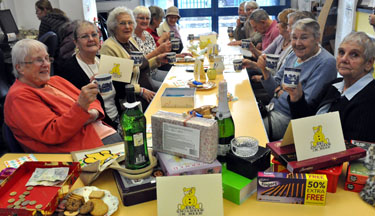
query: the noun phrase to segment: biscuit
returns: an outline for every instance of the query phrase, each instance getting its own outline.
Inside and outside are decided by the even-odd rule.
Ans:
[[[69,211],[64,211],[64,215],[67,216],[75,216],[79,214],[79,212],[77,211],[71,211],[73,212]]]
[[[94,203],[90,200],[87,202],[82,206],[81,207],[79,210],[79,213],[82,214],[87,214],[92,211],[94,207]]]
[[[97,191],[92,191],[89,196],[89,199],[100,199],[105,195],[104,191],[100,191],[101,190]]]
[[[80,207],[82,204],[81,200],[73,198],[69,198],[67,201],[66,205],[66,209],[69,211],[77,211]]]
[[[106,203],[104,203],[104,201],[100,199],[91,199],[92,203],[93,201],[94,206],[93,210],[89,213],[93,216],[104,216],[108,211],[108,207]]]

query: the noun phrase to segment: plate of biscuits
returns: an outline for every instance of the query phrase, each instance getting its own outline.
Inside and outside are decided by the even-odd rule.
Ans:
[[[210,81],[204,82],[190,81],[187,83],[190,88],[196,88],[196,90],[208,90],[212,89],[216,87],[216,83]]]
[[[116,212],[118,208],[119,202],[118,198],[112,195],[109,191],[100,189],[96,187],[92,186],[86,186],[74,190],[68,195],[67,200],[65,204],[65,210],[64,215],[76,215],[81,214],[79,215],[109,216]]]

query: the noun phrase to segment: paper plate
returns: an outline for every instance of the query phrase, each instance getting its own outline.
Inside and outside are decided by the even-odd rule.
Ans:
[[[94,186],[86,186],[74,190],[72,193],[73,193],[84,196],[85,201],[86,203],[89,199],[89,196],[92,191],[104,191],[105,194],[103,198],[101,199],[107,204],[108,208],[108,212],[103,216],[109,216],[116,212],[118,208],[119,202],[118,198],[114,196],[107,190],[103,190],[98,188]]]
[[[196,88],[196,90],[208,90],[212,89],[216,87],[216,83],[209,81],[208,81],[204,83],[202,84],[204,85],[198,86],[194,84],[193,85],[193,81],[190,81],[187,83],[189,87],[194,88]]]

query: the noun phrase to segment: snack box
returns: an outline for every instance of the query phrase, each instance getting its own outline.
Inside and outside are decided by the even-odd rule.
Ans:
[[[325,205],[327,184],[327,179],[325,175],[317,174],[294,173],[286,174],[288,173],[268,172],[258,172],[257,183],[257,200],[261,201],[276,202],[298,204]]]
[[[259,146],[258,149],[257,153],[253,156],[245,158],[243,157],[239,157],[233,154],[231,151],[227,153],[226,157],[227,163],[227,169],[231,171],[239,174],[249,179],[253,179],[253,178],[257,177],[258,170],[259,171],[264,171],[270,167],[270,156],[271,154],[269,149]]]
[[[118,171],[114,170],[113,171],[114,178],[122,201],[125,206],[129,206],[149,201],[156,200],[156,179],[154,175],[152,175],[146,178],[133,180],[125,177],[121,175]],[[156,168],[153,173],[159,172],[162,177],[163,173]]]
[[[365,167],[363,163],[359,162],[353,162],[349,164],[347,171],[347,177],[346,181],[347,183],[351,183],[363,185],[367,183],[366,182],[369,176],[369,170]]]
[[[359,192],[363,191],[362,190],[365,186],[365,184],[358,184],[350,182],[345,182],[345,185],[344,190],[355,192],[359,193]]]
[[[341,163],[341,165],[325,169],[322,169],[314,171],[311,173],[320,174],[324,174],[327,176],[328,182],[327,192],[334,193],[336,192],[339,177],[342,171],[343,166]],[[273,163],[273,172],[279,172],[290,173],[286,168],[286,167],[282,165],[279,161],[274,158],[273,158],[271,162]]]
[[[190,175],[195,174],[204,174],[221,173],[222,167],[221,163],[220,162],[216,160],[212,163],[205,163],[197,161],[186,159],[171,155],[159,152],[158,151],[157,156],[160,166],[164,172],[166,176]]]
[[[79,177],[80,173],[80,166],[78,162],[37,162],[33,161],[23,163],[17,170],[4,181],[3,187],[0,188],[0,215],[35,215],[37,211],[43,215],[51,215],[55,210],[59,202],[65,194],[68,188],[72,186]],[[69,167],[69,173],[65,181],[60,186],[35,186],[30,190],[25,186],[29,179],[32,175],[36,168],[54,168],[56,167]],[[19,209],[7,208],[11,204],[7,201],[13,198],[16,202],[19,198],[20,195],[27,191],[31,193],[25,197],[25,200],[36,201],[34,205],[27,204],[25,209]],[[11,196],[11,192],[16,192],[16,196]],[[40,203],[41,207],[37,208]]]
[[[195,93],[196,89],[194,88],[166,88],[163,93],[161,97],[161,107],[178,108],[190,108],[194,107]]]
[[[180,157],[203,162],[206,163],[211,163],[215,161],[217,156],[218,140],[218,125],[216,120],[197,117],[185,116],[181,114],[177,113],[163,111],[159,111],[151,116],[152,130],[152,137],[153,151],[162,152],[175,155]]]
[[[280,146],[281,141],[274,141],[276,142],[267,143],[267,148],[270,148],[273,156],[282,164],[287,167],[288,170],[293,173],[302,172],[309,172],[320,169],[339,165],[347,161],[352,161],[366,156],[366,150],[349,143],[346,143],[346,148],[347,150],[314,158],[304,160],[300,161],[297,161],[297,157],[294,145]]]
[[[246,200],[253,194],[256,192],[257,183],[256,178],[252,179],[249,179],[242,176],[227,169],[225,165],[223,165],[222,170],[222,176],[223,194],[223,198],[224,198],[230,201],[239,205],[243,203]]]

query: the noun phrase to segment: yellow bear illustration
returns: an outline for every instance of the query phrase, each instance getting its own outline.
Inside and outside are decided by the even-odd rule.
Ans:
[[[178,204],[178,208],[181,210],[184,210],[187,206],[191,206],[197,208],[195,209],[199,209],[201,208],[201,204],[197,202],[197,197],[195,195],[195,187],[190,187],[192,188],[183,188],[184,194],[185,194],[182,200],[182,204]]]
[[[323,143],[327,144],[328,143],[328,139],[325,139],[325,136],[322,131],[322,126],[320,125],[316,127],[313,127],[314,135],[313,137],[314,141],[312,142],[313,146],[315,146],[319,143]]]
[[[112,74],[116,74],[120,76],[121,76],[119,66],[121,65],[119,64],[114,63],[114,67],[112,69],[110,73]]]

